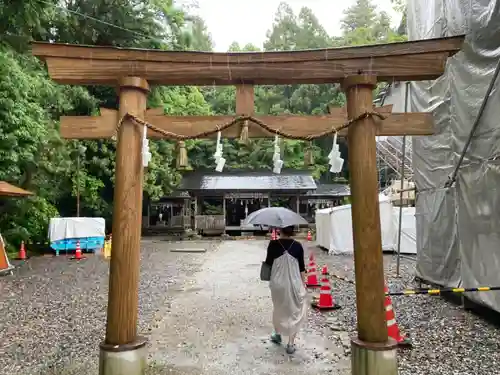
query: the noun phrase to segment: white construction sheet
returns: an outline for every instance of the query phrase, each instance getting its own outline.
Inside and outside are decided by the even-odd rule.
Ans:
[[[48,233],[50,242],[72,238],[101,237],[105,237],[105,218],[75,217],[73,218],[51,218],[49,225],[49,233]]]

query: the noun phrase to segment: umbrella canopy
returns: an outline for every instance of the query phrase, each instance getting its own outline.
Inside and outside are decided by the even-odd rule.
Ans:
[[[19,197],[21,197],[33,195],[33,193],[17,187],[8,183],[4,181],[0,181],[0,196]]]
[[[290,226],[303,225],[307,225],[308,223],[305,219],[293,211],[286,208],[280,207],[268,207],[256,211],[250,214],[245,220],[243,224],[246,225],[250,225],[254,224],[259,225],[265,225],[278,228],[282,228]]]

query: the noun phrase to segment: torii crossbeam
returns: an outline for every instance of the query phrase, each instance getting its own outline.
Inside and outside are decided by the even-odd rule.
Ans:
[[[143,168],[141,159],[142,131],[127,114],[132,115],[163,130],[182,135],[196,134],[227,121],[229,117],[193,117],[165,116],[157,111],[146,111],[146,98],[150,85],[239,85],[319,83],[341,83],[347,98],[347,115],[339,108],[324,116],[264,116],[259,118],[269,125],[296,135],[306,135],[328,129],[373,110],[372,91],[378,81],[407,81],[435,79],[443,73],[447,58],[460,50],[464,36],[360,47],[303,51],[230,53],[182,52],[96,47],[43,43],[33,43],[33,54],[45,60],[52,80],[65,84],[114,86],[119,88],[119,111],[101,110],[101,117],[62,117],[61,132],[64,138],[94,139],[111,137],[120,119],[124,118],[118,132],[113,220],[114,245],[110,268],[110,283],[106,337],[101,347],[100,375],[138,375],[144,372],[146,340],[136,336],[137,316]],[[396,342],[387,336],[384,303],[384,281],[376,163],[376,135],[432,135],[432,120],[429,114],[391,114],[387,108],[380,108],[389,117],[382,121],[371,116],[355,122],[344,131],[348,138],[356,287],[358,336],[352,340],[352,375],[397,374]],[[249,135],[255,137],[270,136],[257,127],[250,127]],[[251,114],[250,106],[237,105],[237,114]],[[226,137],[238,136],[238,130],[227,129]],[[253,96],[241,89],[240,98]],[[158,133],[150,132],[150,137],[160,137]]]
[[[257,119],[273,128],[299,136],[306,136],[311,133],[311,125],[314,125],[315,133],[321,133],[340,126],[347,121],[347,114],[344,108],[331,108],[329,115],[291,115],[269,116],[253,116]],[[68,139],[103,139],[110,138],[115,134],[116,125],[119,120],[118,111],[104,108],[100,108],[101,116],[62,116],[60,130],[62,137]],[[163,108],[146,110],[144,120],[158,128],[180,135],[190,136],[197,133],[210,131],[223,124],[230,122],[235,116],[169,116],[163,114]],[[431,113],[392,113],[392,106],[388,105],[381,108],[375,108],[375,111],[388,117],[384,120],[374,118],[377,136],[388,136],[401,135],[401,129],[405,129],[405,134],[416,136],[433,134],[433,122]],[[249,125],[249,136],[253,138],[269,137],[271,134],[257,127]],[[239,136],[239,128],[232,127],[221,133],[225,138],[235,138]],[[148,138],[166,138],[162,134],[148,129]],[[347,129],[340,130],[338,135],[347,136]],[[250,114],[246,111],[239,114]]]

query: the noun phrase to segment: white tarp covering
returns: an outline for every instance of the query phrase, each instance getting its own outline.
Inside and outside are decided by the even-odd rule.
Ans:
[[[449,59],[443,76],[433,82],[412,82],[410,88],[410,112],[432,112],[436,132],[434,136],[412,137],[414,178],[418,193],[416,203],[418,257],[416,270],[417,276],[433,283],[449,287],[497,286],[499,282],[500,248],[500,195],[497,190],[500,183],[500,89],[500,77],[495,80],[493,89],[458,172],[456,183],[450,188],[445,188],[445,184],[456,167],[494,74],[500,55],[500,0],[407,0],[408,35],[410,40],[416,40],[466,34],[463,50]],[[500,311],[500,292],[466,294],[473,300]],[[404,112],[404,84],[397,85],[385,103],[394,105],[393,112]]]
[[[338,254],[353,253],[352,216],[351,205],[344,205],[336,207],[318,210],[316,212],[316,240],[318,245],[328,250],[330,254]],[[389,197],[383,195],[379,195],[380,207],[381,228],[382,240],[382,247],[383,251],[393,251],[397,250],[399,213],[399,208],[394,208]],[[401,241],[401,253],[410,254],[416,254],[415,217],[415,208],[403,208],[402,232]]]
[[[72,238],[101,237],[105,237],[105,218],[75,217],[73,218],[51,218],[49,225],[49,238],[50,242]]]

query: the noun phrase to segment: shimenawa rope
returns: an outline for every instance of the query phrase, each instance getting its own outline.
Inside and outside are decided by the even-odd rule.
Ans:
[[[375,111],[367,111],[336,128],[334,127],[330,130],[324,132],[306,136],[298,136],[284,132],[278,129],[274,129],[258,119],[251,116],[239,116],[224,124],[212,130],[199,133],[191,136],[177,134],[161,129],[141,119],[134,115],[127,113],[121,118],[116,127],[113,139],[117,136],[120,126],[125,120],[129,119],[137,125],[144,126],[155,132],[160,134],[169,139],[174,139],[180,141],[199,138],[205,138],[216,133],[227,129],[240,123],[248,121],[253,123],[270,133],[289,139],[308,141],[320,138],[325,136],[332,135],[348,127],[357,121],[371,117],[377,117],[383,120],[387,117]]]

